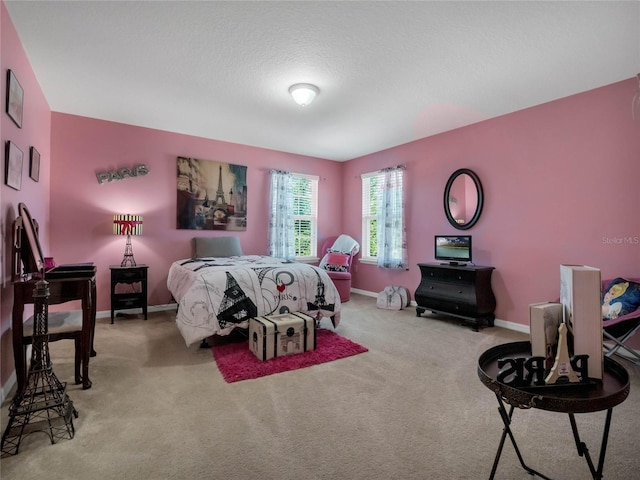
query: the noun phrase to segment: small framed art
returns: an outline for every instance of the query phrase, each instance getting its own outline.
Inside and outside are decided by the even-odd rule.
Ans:
[[[32,146],[30,149],[30,168],[29,172],[30,178],[37,182],[39,181],[40,165],[40,154],[35,147]]]
[[[12,141],[6,141],[6,148],[5,173],[5,181],[6,185],[17,190],[21,189],[23,158],[23,153]]]
[[[7,70],[7,83],[6,106],[6,111],[9,116],[19,128],[22,128],[24,92],[17,79],[17,78],[12,70]]]

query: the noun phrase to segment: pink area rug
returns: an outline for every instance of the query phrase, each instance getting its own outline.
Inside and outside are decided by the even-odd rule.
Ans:
[[[230,383],[248,379],[253,379],[273,374],[307,367],[366,352],[368,349],[327,329],[317,329],[316,350],[293,355],[275,358],[264,362],[255,357],[249,349],[247,341],[216,346],[212,347],[213,356],[222,375],[226,382]]]

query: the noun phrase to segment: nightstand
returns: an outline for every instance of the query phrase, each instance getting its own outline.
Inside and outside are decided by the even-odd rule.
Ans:
[[[148,265],[142,265],[123,267],[116,265],[110,265],[111,277],[111,323],[114,324],[114,312],[118,310],[134,308],[142,308],[145,321],[147,318],[147,279]],[[120,289],[116,294],[116,286],[119,284],[127,284],[130,286],[125,289]]]

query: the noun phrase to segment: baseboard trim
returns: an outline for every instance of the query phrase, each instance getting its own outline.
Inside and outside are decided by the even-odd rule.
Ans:
[[[496,326],[507,329],[524,333],[528,334],[530,333],[529,326],[516,323],[504,320],[495,319],[494,324]],[[377,298],[378,293],[354,288],[352,288],[351,291],[353,293],[359,294],[370,297]],[[416,307],[417,304],[413,299],[410,303],[411,306]]]
[[[158,305],[152,306],[148,306],[148,312],[164,311],[169,310],[173,310],[177,309],[177,303],[172,303],[170,304]],[[130,309],[117,310],[117,313],[134,314],[140,314],[142,313],[140,308],[136,308]],[[103,318],[110,318],[111,314],[110,310],[106,311],[100,311],[96,312],[96,319]]]
[[[371,297],[376,298],[378,294],[373,292],[368,291],[354,288],[351,288],[350,292],[362,295]]]
[[[494,324],[495,326],[527,334],[530,334],[529,326],[499,319],[495,319]],[[8,398],[11,391],[16,382],[16,375],[14,370],[7,381],[0,389],[0,403],[3,403]],[[170,304],[157,305],[148,307],[148,312],[175,310],[178,304],[172,303]],[[377,299],[377,293],[359,289],[352,288],[350,292]],[[110,318],[111,314],[110,310],[105,311],[100,311],[96,312],[96,318]],[[141,309],[118,310],[121,312],[132,314],[139,314]],[[409,305],[416,307],[417,305],[415,301],[411,301]],[[624,357],[626,355],[620,355]]]
[[[503,328],[528,334],[530,333],[528,325],[524,325],[500,319],[495,319],[494,325]],[[177,309],[177,304],[173,303],[153,306],[148,307],[148,312],[173,310]],[[355,288],[352,288],[350,292],[377,299],[378,293]],[[101,311],[96,313],[96,318],[110,318],[110,311]],[[137,308],[138,309],[120,310],[118,311],[129,314],[139,314],[141,309]],[[409,304],[415,308],[417,306],[416,302],[412,300]]]

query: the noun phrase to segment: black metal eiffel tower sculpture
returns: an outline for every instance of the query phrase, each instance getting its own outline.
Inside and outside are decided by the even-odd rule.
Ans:
[[[78,414],[66,392],[66,383],[61,383],[53,372],[48,343],[48,307],[49,291],[48,282],[41,280],[36,283],[34,294],[34,329],[33,333],[31,363],[24,388],[13,399],[9,409],[9,420],[1,441],[1,457],[17,454],[23,437],[34,432],[45,432],[50,438],[52,444],[61,439],[67,438],[71,439],[74,435],[73,417],[77,418]]]

